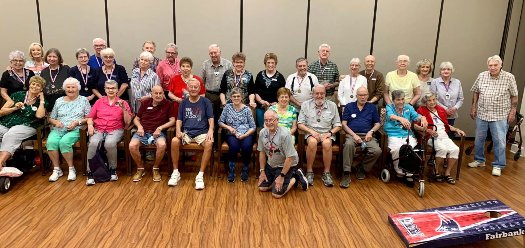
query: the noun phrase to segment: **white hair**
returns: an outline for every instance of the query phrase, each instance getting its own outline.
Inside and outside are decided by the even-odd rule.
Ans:
[[[408,55],[399,55],[397,58],[396,62],[398,62],[404,58],[406,58],[407,61],[410,62],[410,59]]]
[[[331,49],[330,45],[329,45],[325,43],[323,44],[321,44],[318,49],[319,52],[323,47],[329,48],[327,49],[331,50]]]
[[[442,62],[440,65],[440,69],[449,69],[453,72],[455,71],[454,67],[452,63],[448,61],[444,61],[446,62]]]
[[[149,63],[153,62],[154,58],[153,56],[150,52],[146,51],[142,52],[139,56],[140,59],[145,58],[143,59],[147,59],[151,62]]]
[[[360,65],[360,59],[358,58],[353,58],[350,60],[350,64],[354,64],[353,63]]]
[[[209,44],[208,50],[211,50],[213,48],[217,48],[220,53],[221,50],[218,44],[211,44],[210,46]]]
[[[494,61],[498,63],[500,65],[502,65],[502,60],[500,56],[498,55],[494,55],[490,57],[487,60],[487,64],[488,64],[492,61]]]
[[[111,48],[106,48],[100,51],[101,56],[105,56],[109,55],[111,56],[115,56],[115,53],[113,49]]]
[[[95,45],[95,43],[100,41],[103,42],[104,45],[107,45],[107,43],[104,39],[100,38],[95,38],[94,40],[93,38],[92,44]]]
[[[11,61],[17,58],[24,60],[25,60],[25,55],[22,51],[16,50],[15,51],[11,51],[9,54],[9,61]]]
[[[76,78],[72,77],[69,77],[65,80],[64,81],[62,86],[63,90],[66,90],[66,88],[68,84],[72,84],[76,86],[77,86],[77,91],[80,91],[81,87],[80,83]]]

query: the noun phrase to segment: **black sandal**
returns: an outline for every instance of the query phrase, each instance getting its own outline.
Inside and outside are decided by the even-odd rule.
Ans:
[[[448,175],[444,177],[445,181],[450,184],[454,184],[452,185],[456,184],[456,182],[454,178],[453,178],[449,175]]]
[[[437,174],[434,176],[434,180],[437,182],[443,182],[443,176],[439,174]]]

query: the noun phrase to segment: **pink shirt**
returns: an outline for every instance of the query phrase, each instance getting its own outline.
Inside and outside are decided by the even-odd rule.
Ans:
[[[168,90],[168,87],[170,83],[171,78],[176,75],[180,74],[180,59],[176,57],[175,62],[176,63],[170,64],[167,59],[161,60],[158,65],[156,69],[156,72],[161,82],[161,84],[164,90]]]
[[[123,129],[124,127],[123,109],[114,103],[110,106],[107,95],[96,101],[87,117],[93,119],[95,130],[102,132],[111,132],[119,129]],[[126,101],[122,100],[123,103],[127,112],[131,115],[130,107]],[[115,102],[121,100],[117,96]]]

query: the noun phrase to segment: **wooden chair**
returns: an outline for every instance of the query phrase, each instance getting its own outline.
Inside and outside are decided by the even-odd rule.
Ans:
[[[217,155],[218,153],[216,164],[217,177],[221,178],[223,174],[227,171],[228,171],[226,163],[221,166],[221,161],[223,154],[228,153],[229,151],[229,147],[226,141],[223,141],[223,129],[219,127],[218,132],[218,141],[219,147],[218,145]],[[258,134],[261,129],[262,128],[257,128],[255,133],[254,134],[252,150],[252,162],[254,170],[255,171],[257,167],[256,166],[258,163],[256,155],[257,152],[258,154],[257,148],[257,144]]]
[[[185,165],[184,153],[189,152],[198,152],[202,153],[204,150],[203,146],[199,145],[195,143],[189,143],[191,144],[181,145],[180,147],[180,151],[182,154],[182,156],[180,156],[182,163],[183,168]],[[212,147],[211,155],[207,168],[208,169],[211,176],[213,176],[214,170],[213,171],[214,158],[214,154],[213,149]],[[172,137],[169,141],[171,144],[171,139],[173,139],[173,137],[176,137],[176,129],[174,128],[170,130],[168,130],[168,137]],[[171,146],[170,144],[170,150],[168,151],[171,151]],[[171,157],[170,160],[172,159]]]
[[[336,155],[336,162],[331,164],[333,168],[335,165],[335,168],[341,167],[342,169],[342,149],[344,144],[344,140],[342,139],[341,139],[340,135],[336,135],[336,139],[337,140],[332,143],[332,156]],[[306,159],[304,157],[306,153],[305,137],[306,133],[298,128],[298,144],[299,162],[299,166],[303,166],[304,162]],[[322,146],[318,143],[317,152],[322,154]]]
[[[166,134],[166,153],[165,157],[167,157],[168,168],[171,168],[172,164],[170,150],[171,152],[171,140],[172,140],[174,136],[170,136],[170,135],[174,135],[175,127],[171,127],[167,129]],[[142,144],[139,149],[144,152],[149,151],[156,151],[157,148],[155,144],[146,145]],[[129,131],[130,141],[136,131],[135,127],[137,127],[133,124],[126,130]],[[131,158],[130,154],[130,159],[128,165],[128,171],[132,171],[134,165],[136,167],[135,161]],[[128,143],[128,152],[129,150],[129,141]]]

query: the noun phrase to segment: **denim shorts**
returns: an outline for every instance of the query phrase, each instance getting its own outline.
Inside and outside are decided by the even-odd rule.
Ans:
[[[138,139],[141,143],[145,145],[156,144],[156,140],[160,138],[166,139],[166,137],[164,133],[162,131],[160,134],[157,138],[154,138],[152,133],[144,132],[144,134],[143,136],[139,136],[136,132],[133,136],[132,139]]]

